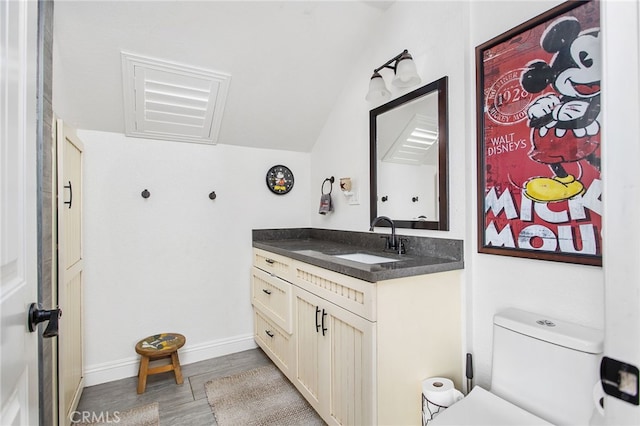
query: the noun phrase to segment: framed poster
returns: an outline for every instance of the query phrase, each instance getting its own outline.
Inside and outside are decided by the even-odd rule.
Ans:
[[[600,10],[598,1],[568,1],[481,45],[476,48],[478,172],[478,251],[484,253],[594,265],[602,265],[602,190],[600,166],[601,136],[600,80],[601,76]]]

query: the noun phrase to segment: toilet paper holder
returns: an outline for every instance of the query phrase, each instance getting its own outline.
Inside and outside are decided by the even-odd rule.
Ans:
[[[637,367],[605,356],[602,359],[600,369],[600,378],[604,392],[609,395],[630,403],[635,405],[639,405],[639,379],[640,375]]]
[[[451,379],[441,377],[434,377],[426,379],[422,382],[422,426],[427,426],[429,422],[435,418],[440,413],[452,405],[461,400],[464,396],[460,391],[456,389]]]

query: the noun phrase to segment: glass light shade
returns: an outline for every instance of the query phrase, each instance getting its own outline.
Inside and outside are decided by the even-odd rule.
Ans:
[[[378,72],[375,72],[371,78],[369,86],[369,90],[366,96],[366,101],[373,102],[390,98],[391,92],[387,88],[383,78]]]
[[[397,63],[395,73],[395,77],[393,81],[393,85],[397,87],[408,87],[416,85],[420,83],[421,79],[417,72],[416,66],[411,56],[407,54],[400,58]]]

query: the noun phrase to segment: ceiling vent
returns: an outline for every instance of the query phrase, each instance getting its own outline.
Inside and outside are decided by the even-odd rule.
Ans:
[[[438,128],[436,120],[423,115],[415,114],[405,127],[393,144],[384,156],[382,161],[405,164],[421,165],[427,163],[430,156],[430,148],[437,144],[438,138]]]
[[[227,74],[140,56],[122,52],[123,76],[125,111],[125,132],[127,136],[177,141],[211,144],[217,143],[224,108],[231,76]]]

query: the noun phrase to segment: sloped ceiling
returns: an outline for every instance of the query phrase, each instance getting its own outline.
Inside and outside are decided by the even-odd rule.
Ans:
[[[124,133],[124,123],[121,51],[231,74],[231,82],[218,140],[221,144],[310,152],[343,86],[343,73],[367,45],[369,36],[375,32],[379,17],[392,2],[338,1],[257,1],[78,1],[56,0],[54,10],[54,106],[56,114],[77,128]]]

